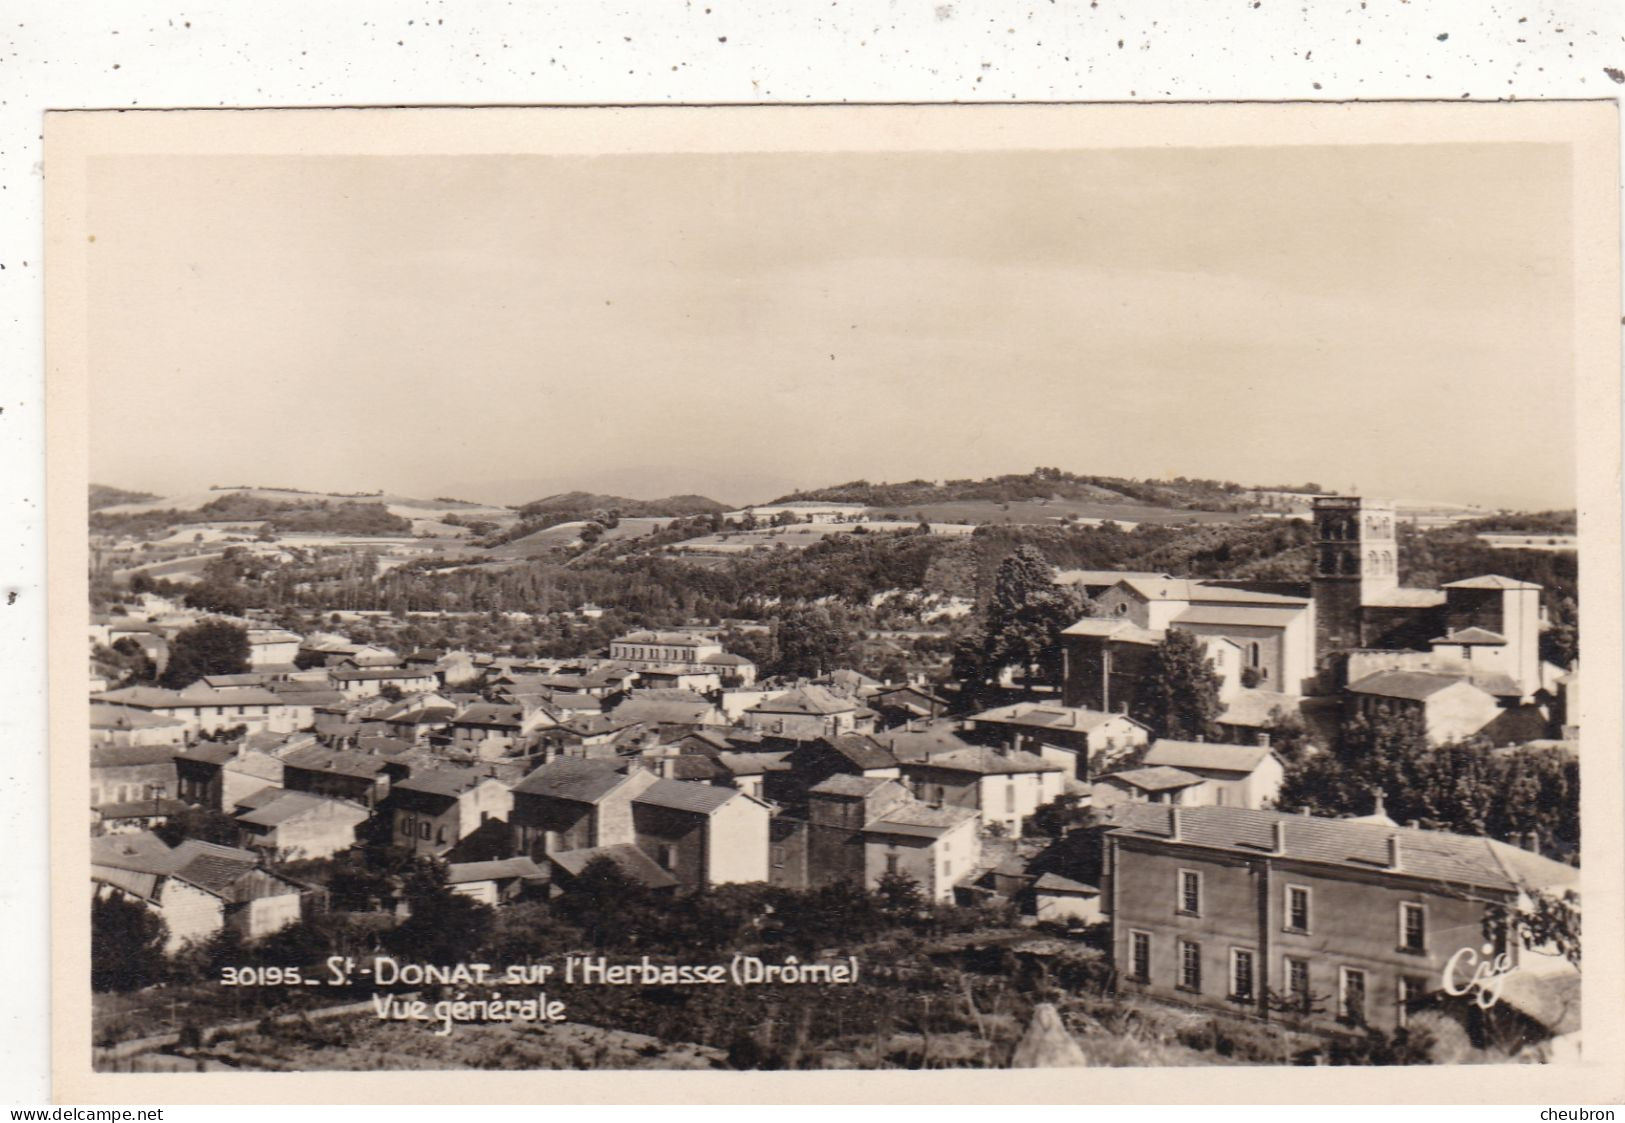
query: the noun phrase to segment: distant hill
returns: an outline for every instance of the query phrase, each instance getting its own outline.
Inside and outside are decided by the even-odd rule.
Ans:
[[[1039,468],[1025,475],[1007,475],[978,480],[914,481],[875,484],[864,480],[783,496],[774,503],[817,502],[859,503],[869,507],[895,508],[955,502],[980,501],[1003,503],[1050,499],[1083,500],[1100,503],[1117,503],[1185,510],[1238,512],[1261,509],[1264,505],[1252,495],[1252,489],[1230,482],[1180,477],[1169,480],[1147,480],[1074,474],[1053,468]]]
[[[89,487],[89,509],[93,511],[121,504],[140,503],[158,499],[159,497],[150,493],[123,489],[111,486],[92,483]]]
[[[681,495],[649,500],[642,500],[578,491],[570,491],[549,496],[526,504],[519,509],[521,517],[526,519],[565,514],[588,516],[595,512],[614,512],[623,517],[687,516],[718,513],[730,510],[726,505],[708,497],[696,495]]]

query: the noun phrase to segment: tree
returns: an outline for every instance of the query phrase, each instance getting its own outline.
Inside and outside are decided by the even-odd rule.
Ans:
[[[827,605],[792,608],[781,614],[774,623],[773,636],[776,659],[769,672],[777,675],[815,677],[824,675],[853,661],[855,636],[845,620]]]
[[[986,614],[984,650],[979,677],[984,679],[994,677],[1006,665],[1017,664],[1028,681],[1038,678],[1053,684],[1060,678],[1060,632],[1088,613],[1088,601],[1078,590],[1054,584],[1052,566],[1037,548],[1025,544],[1004,558],[997,568]]]
[[[1215,722],[1222,709],[1219,697],[1219,680],[1198,638],[1182,629],[1170,628],[1164,640],[1153,649],[1131,707],[1131,716],[1146,725],[1155,739],[1191,740],[1213,736]]]
[[[416,861],[404,877],[403,894],[410,908],[409,918],[387,934],[384,941],[392,952],[423,962],[452,963],[465,961],[480,950],[491,932],[495,917],[491,908],[465,895],[451,891],[447,884],[445,862],[425,857]]]
[[[200,582],[187,592],[185,599],[190,606],[209,612],[233,615],[241,614],[249,606],[249,597],[242,585],[236,582],[211,577]]]
[[[235,819],[221,812],[201,807],[190,807],[185,810],[167,817],[163,824],[155,828],[154,833],[170,847],[178,846],[184,840],[189,839],[229,846],[237,846],[241,838],[241,827]]]
[[[169,661],[163,676],[163,685],[179,689],[206,676],[246,673],[250,667],[250,648],[245,627],[222,620],[206,619],[179,632],[170,645]]]
[[[116,894],[91,899],[92,988],[96,991],[126,991],[144,988],[162,982],[167,972],[165,953],[166,928],[162,919],[140,903]]]

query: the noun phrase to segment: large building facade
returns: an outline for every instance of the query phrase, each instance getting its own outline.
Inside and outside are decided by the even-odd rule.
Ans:
[[[1120,990],[1322,1029],[1402,1028],[1415,1008],[1437,991],[1454,958],[1482,955],[1487,909],[1514,908],[1528,891],[1562,892],[1578,884],[1578,870],[1494,840],[1359,821],[1317,818],[1230,807],[1185,807],[1132,803],[1117,807],[1119,826],[1106,835],[1104,906],[1111,915],[1114,959]],[[1514,942],[1504,949],[1515,967],[1523,951]]]

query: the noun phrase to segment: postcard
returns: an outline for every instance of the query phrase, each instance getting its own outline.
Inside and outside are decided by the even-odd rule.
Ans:
[[[1622,1095],[1618,161],[1614,102],[472,109],[52,113],[47,126],[55,1073],[71,1102],[1574,1102]]]

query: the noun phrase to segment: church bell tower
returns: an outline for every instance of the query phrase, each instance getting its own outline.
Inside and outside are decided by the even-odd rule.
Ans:
[[[1383,595],[1397,588],[1397,542],[1393,503],[1354,496],[1319,496],[1314,501],[1313,517],[1315,562],[1312,590],[1315,605],[1317,660],[1335,651],[1357,648],[1365,645],[1364,606],[1380,603]]]

